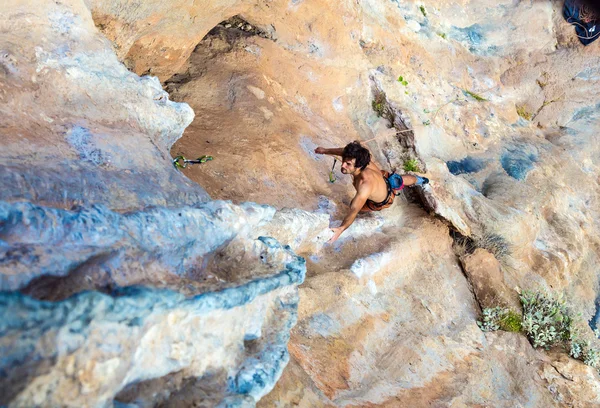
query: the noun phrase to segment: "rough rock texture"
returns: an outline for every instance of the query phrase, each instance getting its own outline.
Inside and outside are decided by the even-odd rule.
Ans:
[[[17,1],[4,5],[0,17],[1,34],[0,39],[0,113],[2,117],[2,148],[0,152],[0,199],[7,200],[18,198],[65,208],[78,204],[104,204],[116,209],[126,210],[148,205],[184,205],[206,201],[208,196],[173,169],[167,151],[194,117],[188,105],[171,102],[156,78],[138,76],[130,72],[118,61],[109,42],[98,33],[88,10],[81,1],[53,2]]]
[[[0,165],[0,288],[1,406],[97,406],[252,406],[279,381],[259,403],[260,407],[381,406],[595,406],[600,404],[599,373],[563,354],[535,351],[521,334],[481,332],[475,323],[482,306],[514,301],[514,287],[560,291],[583,319],[597,319],[600,207],[598,197],[600,147],[595,142],[599,116],[600,41],[583,48],[561,17],[559,2],[470,1],[174,0],[169,2],[124,0],[45,2],[18,0],[0,10],[0,111],[2,115]],[[313,155],[315,146],[342,145],[354,139],[364,140],[384,169],[401,169],[406,159],[414,159],[432,181],[429,187],[406,192],[390,210],[360,217],[334,246],[325,245],[330,221],[340,219],[353,192],[348,178],[327,182],[333,160]],[[216,160],[176,172],[168,152],[192,158],[211,153]],[[455,252],[461,238],[478,250],[459,259]]]
[[[275,208],[248,203],[238,206],[222,201],[209,201],[205,192],[174,169],[167,151],[194,117],[189,105],[171,102],[156,77],[138,77],[119,62],[110,44],[95,28],[90,12],[81,1],[41,3],[24,1],[5,5],[0,13],[0,110],[2,114],[0,171],[0,406],[108,406],[131,403],[138,407],[178,403],[232,406],[252,405],[274,386],[288,360],[287,341],[297,313],[297,286],[305,277],[305,261],[272,238],[255,233],[258,227],[275,216]]]
[[[507,286],[505,281],[503,268],[493,254],[481,248],[477,248],[472,254],[463,255],[460,259],[465,275],[471,284],[477,301],[482,308],[492,308],[498,306],[511,308],[514,310],[519,310],[521,306],[519,301],[518,294],[514,289]]]

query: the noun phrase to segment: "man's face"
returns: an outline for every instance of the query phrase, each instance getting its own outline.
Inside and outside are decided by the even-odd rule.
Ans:
[[[356,159],[354,158],[344,158],[342,161],[341,168],[341,172],[344,174],[352,174],[357,170],[355,166]]]

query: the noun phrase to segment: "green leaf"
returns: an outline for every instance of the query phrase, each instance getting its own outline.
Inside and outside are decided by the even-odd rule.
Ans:
[[[463,90],[463,93],[467,96],[469,96],[473,98],[478,101],[482,102],[489,101],[478,94],[468,90]]]

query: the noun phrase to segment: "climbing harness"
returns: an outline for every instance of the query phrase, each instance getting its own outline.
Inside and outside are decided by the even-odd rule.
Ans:
[[[336,181],[336,177],[334,173],[334,170],[337,160],[338,159],[334,158],[334,162],[331,170],[329,174],[329,181],[330,183],[334,183]]]
[[[186,168],[188,164],[198,164],[213,160],[213,157],[208,155],[204,155],[194,160],[190,160],[185,158],[183,155],[179,155],[173,159],[173,164],[176,169],[185,168]]]

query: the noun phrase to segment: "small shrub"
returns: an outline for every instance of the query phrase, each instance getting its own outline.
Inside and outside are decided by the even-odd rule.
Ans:
[[[438,33],[437,35],[443,39],[446,40],[447,38],[447,37],[446,33]]]
[[[376,112],[378,117],[382,117],[384,113],[384,105],[383,103],[378,101],[376,99],[372,101],[372,107],[375,112]]]
[[[583,353],[586,346],[585,342],[578,340],[574,340],[570,342],[569,354],[572,358],[579,359],[583,356]]]
[[[571,328],[572,320],[566,305],[565,301],[540,293],[535,293],[528,291],[520,293],[520,299],[523,306],[523,329],[532,343],[534,348],[542,347],[547,349],[571,338]]]
[[[503,237],[499,235],[486,233],[482,237],[474,239],[476,246],[480,247],[487,250],[495,256],[501,262],[506,260],[506,258],[510,253],[510,249],[509,245]]]
[[[427,18],[427,14],[425,9],[424,6],[420,6],[420,8],[419,6],[420,10],[425,18],[426,16]]]
[[[407,81],[402,77],[404,76],[399,76],[398,81],[399,82],[403,85],[406,86],[408,85],[408,81]]]
[[[482,317],[482,321],[476,321],[481,330],[486,332],[495,331],[500,329],[500,321],[505,311],[506,310],[499,307],[492,308],[487,308],[483,309]]]
[[[512,332],[519,332],[521,329],[521,316],[517,313],[509,309],[500,307],[496,307],[492,308],[485,308],[483,311],[482,321],[478,321],[477,323],[481,330],[486,332],[500,330]]]
[[[463,90],[463,93],[473,98],[478,101],[483,102],[488,101],[487,99],[478,94],[468,90]]]
[[[500,329],[505,331],[512,332],[520,332],[522,328],[522,319],[520,315],[512,310],[508,310],[500,320]]]
[[[578,329],[572,327],[570,332],[569,351],[569,355],[574,358],[584,362],[584,364],[588,365],[600,371],[600,350],[592,345],[589,339],[582,339]],[[594,330],[595,334],[596,330]]]
[[[596,369],[600,369],[600,352],[599,350],[594,348],[589,347],[583,351],[583,361],[585,364],[590,366]]]
[[[520,117],[526,120],[531,121],[532,118],[532,114],[528,112],[524,106],[522,105],[517,105],[516,107],[517,113]]]
[[[403,167],[404,171],[411,172],[420,172],[419,164],[417,160],[415,159],[409,159],[404,162]]]

